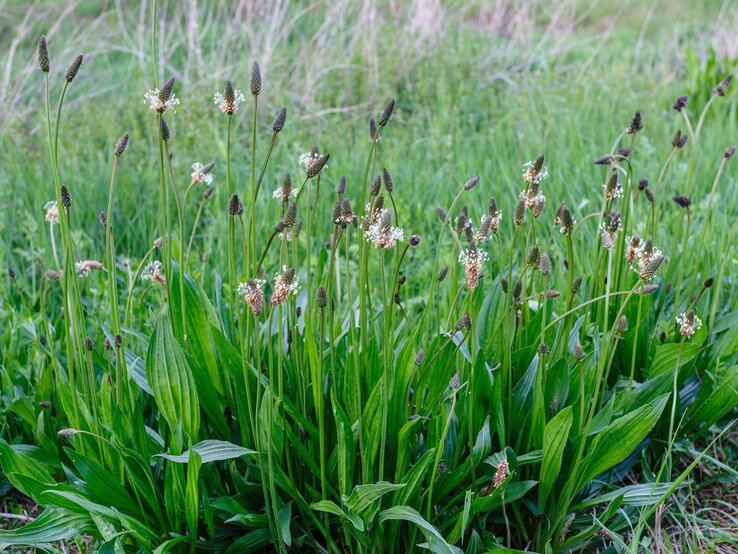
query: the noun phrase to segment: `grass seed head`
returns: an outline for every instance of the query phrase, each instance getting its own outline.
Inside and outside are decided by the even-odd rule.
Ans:
[[[622,315],[618,320],[616,328],[617,332],[619,335],[623,335],[628,329],[628,321],[626,316]]]
[[[294,226],[297,218],[297,206],[296,202],[291,202],[287,210],[282,218],[283,225],[286,229]]]
[[[280,111],[272,124],[272,128],[274,133],[278,133],[282,131],[285,125],[286,121],[287,111],[286,107],[282,107]]]
[[[339,196],[345,193],[346,189],[346,177],[342,176],[340,179],[338,184],[336,188],[336,192]]]
[[[471,190],[473,188],[479,183],[480,177],[478,176],[474,176],[465,183],[464,187],[463,187],[465,191]]]
[[[250,91],[253,96],[258,96],[261,91],[262,85],[262,79],[261,74],[260,67],[257,61],[254,61],[252,65],[250,83]]]
[[[126,131],[119,139],[116,143],[115,147],[114,152],[115,157],[120,157],[126,149],[128,145],[130,137],[130,134]]]
[[[551,269],[552,271],[550,259],[548,253],[543,253],[540,257],[539,270],[541,274],[546,276],[551,274]]]
[[[495,472],[493,480],[493,487],[498,488],[503,485],[509,475],[509,465],[507,460],[503,458],[499,463]]]
[[[513,291],[513,297],[516,301],[520,298],[522,291],[522,282],[521,280],[517,280],[514,286]]]
[[[392,192],[394,187],[392,179],[387,169],[385,167],[382,174],[383,182],[385,189],[388,193]]]
[[[673,109],[679,112],[680,112],[686,108],[688,101],[688,96],[686,95],[685,95],[678,97],[673,106]]]
[[[306,169],[306,173],[308,179],[313,178],[320,174],[324,169],[326,167],[330,157],[330,154],[326,154],[321,156],[316,159],[311,163],[307,164]]]
[[[316,297],[316,302],[318,306],[321,310],[325,308],[328,304],[328,300],[326,290],[324,286],[320,286],[317,292]]]
[[[70,83],[74,80],[82,64],[83,60],[83,54],[79,54],[68,67],[65,74],[66,82]]]
[[[581,360],[584,358],[585,354],[581,344],[577,341],[574,346],[574,355],[577,360]]]
[[[381,178],[378,174],[373,181],[370,187],[370,195],[373,196],[377,196],[379,193],[381,189]]]
[[[159,92],[158,97],[162,104],[166,104],[172,97],[174,84],[175,84],[175,77],[171,77],[165,84]]]
[[[239,197],[238,194],[233,194],[230,199],[228,205],[228,212],[230,216],[234,217],[243,213],[243,206]]]
[[[50,61],[46,36],[42,35],[39,39],[38,44],[38,49],[37,53],[38,63],[40,70],[45,73],[49,73],[50,69]]]
[[[531,267],[538,268],[540,261],[541,257],[540,253],[540,249],[538,245],[534,245],[530,250],[526,261],[527,265]]]
[[[636,111],[632,120],[631,121],[628,132],[631,134],[634,134],[643,129],[643,125],[642,118],[640,111]]]
[[[522,226],[525,222],[525,217],[526,203],[525,198],[520,198],[516,207],[513,218],[513,223],[517,226]]]
[[[448,266],[444,266],[444,267],[440,269],[437,275],[437,279],[439,283],[445,280],[449,270]]]
[[[60,189],[61,204],[68,209],[72,204],[72,198],[68,188],[63,184]]]
[[[675,148],[679,148],[679,144],[681,140],[682,134],[681,130],[677,129],[672,139],[672,147]]]
[[[395,99],[391,99],[385,106],[380,116],[378,123],[380,127],[384,127],[389,121],[393,113],[395,105]]]
[[[734,156],[736,152],[736,147],[734,146],[730,146],[732,147],[727,148],[724,153],[724,157],[725,159],[729,159],[733,157]]]
[[[581,288],[582,282],[584,277],[580,274],[573,280],[571,286],[571,290],[572,294],[577,294]]]
[[[437,205],[435,209],[438,217],[441,223],[444,224],[448,221],[448,215],[444,208],[439,205]]]
[[[369,140],[372,142],[378,141],[379,137],[377,125],[374,117],[370,117],[369,122]]]
[[[717,85],[713,88],[713,93],[719,96],[725,96],[732,82],[733,76],[732,74],[729,74]]]
[[[639,274],[640,279],[645,282],[650,281],[655,275],[658,270],[662,264],[664,260],[663,254],[659,253],[655,255],[640,269]]]
[[[691,204],[691,199],[685,196],[681,195],[676,195],[671,199],[679,206],[685,209],[689,208]]]

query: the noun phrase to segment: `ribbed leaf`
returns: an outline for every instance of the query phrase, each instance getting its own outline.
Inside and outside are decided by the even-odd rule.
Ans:
[[[199,425],[199,406],[197,393],[192,375],[181,346],[175,341],[170,321],[166,315],[162,313],[157,320],[149,345],[146,363],[147,378],[152,389],[160,411],[173,431],[180,427],[190,437],[196,437]]]
[[[201,458],[201,463],[206,463],[231,459],[256,454],[256,451],[245,448],[226,441],[214,440],[205,440],[191,447]],[[190,456],[190,449],[180,455],[160,454],[154,455],[178,463],[188,463]]]
[[[666,394],[616,420],[605,428],[594,439],[581,465],[577,474],[576,490],[580,490],[587,482],[602,472],[612,467],[627,457],[638,444],[643,440],[659,419],[670,394]]]
[[[539,508],[543,509],[549,495],[555,486],[561,466],[564,450],[572,423],[572,408],[568,406],[556,415],[546,426],[544,431],[543,456],[541,467],[539,493]]]
[[[699,426],[707,428],[738,405],[738,367],[734,366],[725,370],[717,377],[708,374],[702,384],[695,400],[688,409],[684,426],[687,430]]]
[[[421,531],[425,537],[427,543],[418,546],[424,546],[431,551],[437,554],[463,554],[462,550],[448,543],[437,529],[429,523],[415,510],[408,506],[395,506],[382,512],[379,519],[380,523],[390,520],[401,520],[408,521],[415,524]]]
[[[386,482],[380,482],[375,484],[357,485],[349,496],[344,499],[344,503],[351,514],[359,514],[369,506],[376,500],[380,498],[387,493],[405,487],[405,484],[394,484]]]
[[[631,485],[619,488],[613,491],[602,494],[571,507],[570,511],[577,511],[592,506],[605,503],[614,500],[622,495],[622,504],[636,506],[645,506],[654,504],[659,498],[672,487],[673,483],[667,482],[668,483],[642,484]]]
[[[0,530],[0,547],[15,546],[30,546],[50,543],[75,538],[94,527],[88,515],[69,513],[61,510],[47,509],[35,520],[20,528],[8,531]]]

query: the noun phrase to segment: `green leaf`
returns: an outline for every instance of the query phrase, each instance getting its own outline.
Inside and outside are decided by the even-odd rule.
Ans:
[[[674,372],[678,358],[680,367],[692,361],[701,350],[701,345],[693,341],[681,344],[677,343],[663,344],[657,347],[648,373],[649,379],[658,375],[664,372]]]
[[[623,505],[642,506],[646,506],[654,504],[660,496],[669,490],[674,484],[667,481],[667,483],[651,483],[630,485],[602,494],[596,496],[576,505],[570,507],[570,511],[577,511],[585,508],[612,501],[621,496]]]
[[[192,541],[196,541],[198,535],[199,505],[198,481],[200,468],[202,464],[202,458],[193,447],[189,452],[189,457],[187,471],[187,480],[185,492],[185,510],[187,525]]]
[[[702,384],[695,400],[688,409],[683,429],[688,430],[696,427],[707,428],[738,405],[738,367],[734,366],[724,371],[718,377],[708,374]]]
[[[670,395],[665,394],[655,400],[617,419],[605,428],[594,438],[587,454],[577,472],[575,490],[579,490],[594,477],[625,459],[646,436],[658,421]]]
[[[216,440],[205,440],[193,446],[192,450],[198,454],[201,459],[201,463],[206,463],[237,458],[247,455],[252,455],[258,452],[226,441]],[[190,459],[190,450],[179,455],[165,454],[156,454],[155,457],[161,457],[176,463],[187,463]]]
[[[380,498],[385,494],[405,487],[405,484],[394,484],[386,482],[379,482],[375,484],[357,485],[349,496],[343,499],[344,504],[351,514],[360,514],[376,500]]]
[[[345,512],[333,502],[328,500],[323,500],[311,504],[310,507],[315,510],[324,512],[339,516],[341,518],[351,522],[358,531],[364,531],[364,526],[363,521],[359,516],[355,515],[351,516]]]
[[[190,538],[187,536],[178,536],[165,541],[156,548],[153,552],[153,554],[167,554],[172,548],[178,544],[184,542]]]
[[[419,545],[425,547],[436,554],[463,554],[462,550],[448,543],[437,529],[429,523],[415,510],[408,506],[395,506],[381,512],[379,522],[382,523],[389,520],[404,520],[415,524],[421,531],[426,539],[427,543]]]
[[[38,518],[24,526],[10,531],[0,530],[0,546],[30,546],[44,544],[73,539],[94,528],[89,516],[84,514],[77,514],[55,509],[46,509]]]
[[[567,406],[552,419],[545,427],[543,445],[543,456],[540,475],[539,498],[539,509],[543,510],[549,495],[555,486],[561,466],[564,451],[573,419],[571,406]]]
[[[110,472],[104,469],[92,460],[70,449],[65,450],[71,459],[80,476],[85,482],[87,489],[97,502],[106,503],[132,515],[142,516],[139,505],[132,499],[128,492],[113,476]]]
[[[175,340],[169,319],[165,314],[161,314],[156,323],[150,340],[146,362],[147,377],[160,411],[173,431],[181,425],[185,433],[192,438],[196,437],[199,426],[199,404],[193,378],[182,348]]]
[[[434,462],[435,448],[429,448],[423,455],[407,472],[402,479],[403,484],[407,485],[403,489],[396,491],[393,497],[393,504],[398,505],[410,504],[413,497],[419,491],[426,473]]]
[[[337,446],[339,490],[343,494],[347,494],[351,485],[351,477],[353,472],[355,457],[355,451],[352,427],[348,417],[336,398],[335,389],[331,387],[331,402],[336,425],[338,445]]]
[[[280,534],[285,544],[289,547],[292,543],[290,524],[292,516],[291,501],[281,506],[278,512],[277,517],[280,527]]]

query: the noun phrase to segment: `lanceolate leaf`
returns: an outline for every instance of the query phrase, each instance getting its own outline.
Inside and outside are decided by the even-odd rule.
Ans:
[[[46,509],[38,518],[24,526],[10,531],[0,530],[0,547],[13,546],[30,546],[46,544],[75,538],[94,527],[89,516],[84,514],[76,514],[54,509]]]
[[[175,340],[168,317],[164,313],[159,316],[150,340],[146,363],[147,378],[154,393],[157,405],[173,432],[181,425],[184,432],[191,438],[196,437],[199,426],[199,406],[197,393],[192,375],[181,346]]]
[[[564,451],[572,423],[572,408],[568,406],[554,417],[546,426],[544,431],[543,454],[541,469],[539,491],[539,508],[543,509],[547,500],[557,481]]]
[[[201,463],[206,463],[231,459],[238,458],[243,456],[256,454],[256,451],[224,441],[216,440],[205,440],[191,447],[201,458]],[[188,463],[190,459],[190,451],[188,450],[180,455],[162,454],[155,455],[177,463]]]
[[[422,532],[427,542],[425,545],[428,550],[437,554],[463,554],[462,550],[449,544],[443,537],[437,529],[429,523],[415,510],[408,506],[395,506],[382,512],[379,519],[380,523],[390,520],[404,520],[415,524]]]
[[[576,490],[580,490],[587,482],[602,472],[610,468],[627,457],[631,452],[646,436],[657,422],[663,410],[670,395],[665,394],[655,400],[616,420],[605,428],[594,439],[581,465],[577,474]]]

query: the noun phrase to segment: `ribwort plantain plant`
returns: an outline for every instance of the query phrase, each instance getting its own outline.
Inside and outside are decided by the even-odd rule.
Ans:
[[[138,137],[126,131],[108,150],[112,167],[105,206],[95,207],[105,236],[97,259],[82,259],[74,239],[76,204],[62,176],[71,170],[59,155],[59,134],[66,91],[85,73],[80,54],[66,70],[54,118],[50,106],[50,80],[59,78],[44,37],[38,42],[38,64],[43,74],[47,146],[55,199],[44,206],[53,263],[39,280],[37,307],[45,340],[37,346],[44,386],[55,409],[38,428],[33,449],[0,440],[0,466],[11,486],[46,509],[34,523],[0,533],[0,546],[40,545],[88,534],[101,549],[165,552],[438,552],[574,552],[616,545],[599,531],[635,544],[655,512],[689,476],[694,464],[681,471],[673,460],[676,443],[689,432],[703,432],[738,405],[734,351],[736,334],[715,320],[724,266],[706,281],[688,267],[702,255],[719,180],[736,149],[724,151],[709,195],[700,200],[699,137],[708,131],[707,108],[730,91],[727,77],[717,85],[693,133],[686,96],[673,104],[681,131],[669,145],[659,177],[651,183],[642,175],[639,137],[653,125],[638,111],[594,169],[591,198],[556,198],[550,183],[561,178],[556,159],[537,154],[515,177],[520,194],[510,195],[495,176],[453,177],[448,203],[424,211],[432,225],[421,226],[412,216],[406,182],[388,163],[393,136],[404,130],[403,98],[388,101],[371,116],[365,165],[337,175],[339,156],[312,145],[299,160],[300,172],[287,173],[270,163],[291,131],[285,107],[265,121],[260,109],[271,95],[268,65],[250,64],[251,110],[241,109],[248,97],[228,79],[212,99],[225,149],[204,144],[208,157],[183,174],[173,157],[188,147],[171,120],[187,116],[188,100],[173,77],[160,86],[155,24],[152,33],[154,87],[145,94],[155,149],[133,149]],[[120,174],[132,171],[133,150],[158,170],[158,204],[151,247],[134,263],[124,258],[117,239],[127,217],[119,208]],[[203,217],[223,220],[223,268],[204,259]],[[685,174],[670,166],[685,147],[691,153]],[[660,225],[664,213],[677,208],[672,230]],[[624,486],[621,476],[630,469],[638,482]],[[212,277],[212,287],[197,278],[205,266]]]

